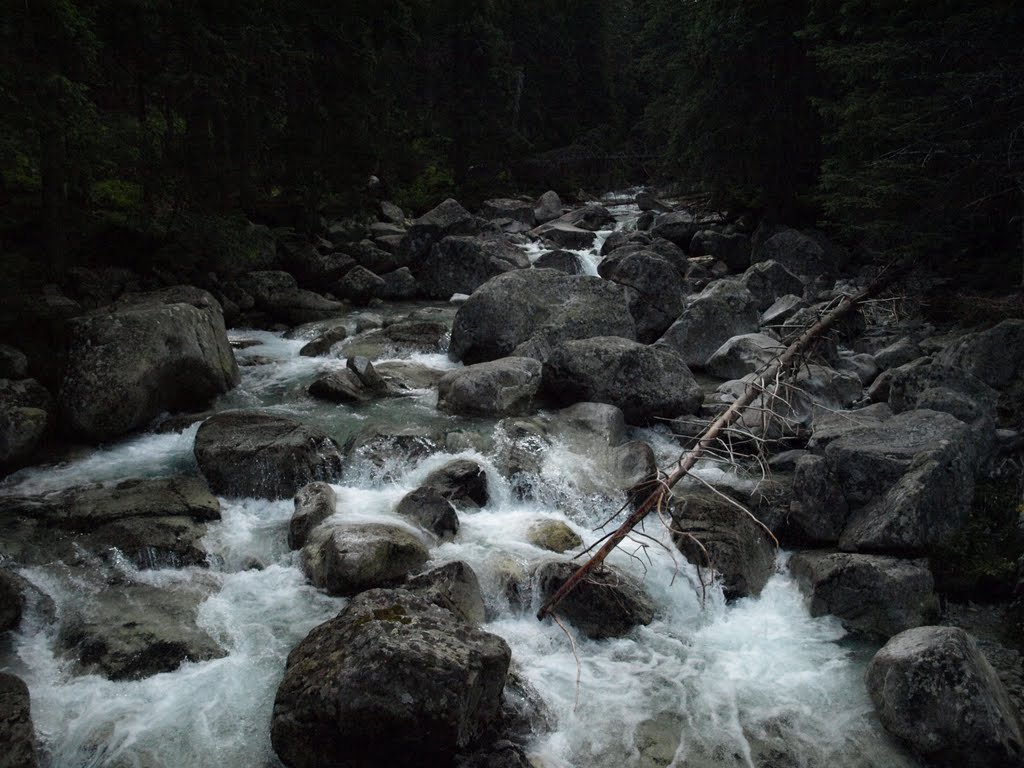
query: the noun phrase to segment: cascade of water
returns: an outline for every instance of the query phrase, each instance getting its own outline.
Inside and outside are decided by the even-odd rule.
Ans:
[[[505,591],[509,575],[550,554],[529,543],[528,530],[539,518],[559,519],[590,545],[602,534],[593,529],[621,503],[621,496],[585,471],[588,456],[558,442],[542,451],[540,472],[530,477],[528,499],[497,471],[495,450],[435,453],[423,459],[390,456],[383,467],[369,460],[351,462],[337,490],[339,516],[350,521],[381,521],[409,527],[393,510],[399,498],[452,458],[471,458],[486,469],[491,500],[484,509],[462,512],[459,536],[434,548],[432,565],[463,559],[477,571],[486,595],[489,631],[502,635],[512,648],[514,664],[547,707],[549,729],[539,729],[528,748],[546,768],[633,766],[859,768],[914,765],[881,734],[862,682],[867,649],[847,640],[836,619],[810,617],[798,590],[781,566],[760,597],[727,605],[715,590],[702,602],[695,571],[678,556],[658,524],[647,527],[651,537],[613,555],[610,562],[640,579],[659,607],[654,622],[616,640],[575,639],[577,656],[559,626],[535,621],[536,594],[532,606],[510,604]],[[51,768],[174,766],[278,767],[269,739],[270,712],[287,653],[313,627],[336,614],[346,603],[309,587],[285,539],[292,501],[222,499],[222,520],[210,524],[203,542],[210,555],[210,568],[138,570],[123,560],[114,564],[117,580],[173,590],[201,590],[197,624],[222,646],[227,655],[136,681],[113,682],[95,674],[77,675],[74,662],[58,653],[52,611],[58,616],[105,585],[58,563],[19,571],[55,603],[34,605],[1,662],[21,674],[30,686],[35,724]],[[461,420],[437,413],[430,391],[359,408],[318,403],[304,393],[310,378],[345,363],[339,358],[303,358],[297,353],[306,340],[241,330],[234,337],[260,342],[238,354],[261,359],[242,368],[242,384],[218,403],[217,408],[268,407],[284,409],[345,438],[369,423],[397,423],[490,433],[494,422]],[[194,426],[180,434],[146,434],[57,466],[24,470],[5,481],[0,494],[32,494],[89,483],[193,471]],[[640,432],[665,460],[679,448],[665,431]],[[401,358],[442,369],[453,367],[441,354],[399,353]],[[594,274],[606,232],[582,256]],[[621,203],[612,207],[621,227],[637,210]]]

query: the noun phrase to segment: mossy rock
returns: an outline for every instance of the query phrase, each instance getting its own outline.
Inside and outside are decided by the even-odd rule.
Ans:
[[[553,519],[545,519],[536,522],[531,525],[527,533],[527,538],[530,543],[539,548],[558,553],[563,553],[569,550],[582,546],[583,540],[566,523]]]

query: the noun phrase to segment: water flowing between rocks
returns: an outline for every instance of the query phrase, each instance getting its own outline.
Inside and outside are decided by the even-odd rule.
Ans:
[[[526,608],[510,606],[502,584],[507,572],[547,554],[527,541],[528,528],[541,517],[561,520],[589,545],[603,534],[593,529],[622,503],[621,496],[604,489],[585,452],[559,443],[542,454],[539,473],[530,476],[532,499],[524,502],[495,466],[509,439],[489,420],[452,417],[436,410],[436,391],[427,389],[360,406],[329,405],[311,398],[305,389],[319,374],[345,366],[345,350],[357,347],[363,336],[354,333],[329,357],[301,357],[298,350],[310,339],[235,329],[231,341],[255,343],[235,353],[242,364],[242,384],[214,404],[216,409],[269,408],[315,424],[343,443],[369,424],[396,424],[477,435],[480,448],[449,453],[443,446],[425,458],[389,454],[383,464],[359,453],[349,459],[337,491],[339,508],[349,520],[399,522],[393,506],[429,473],[454,458],[471,458],[486,468],[491,500],[482,510],[461,512],[459,536],[432,549],[431,566],[462,559],[476,570],[484,590],[489,618],[483,628],[504,638],[512,649],[514,670],[536,690],[545,708],[527,751],[544,768],[637,766],[861,768],[915,765],[880,729],[862,679],[873,647],[849,639],[833,617],[811,618],[780,554],[776,573],[760,596],[727,604],[715,589],[703,600],[693,566],[652,544],[632,557],[637,542],[612,555],[611,562],[639,578],[659,607],[654,622],[616,640],[576,639],[580,670],[567,637],[557,625],[535,620],[538,594]],[[139,569],[126,559],[106,560],[91,571],[55,563],[18,571],[51,600],[32,600],[25,621],[3,649],[0,662],[27,681],[44,764],[54,768],[192,766],[267,768],[280,765],[270,744],[270,715],[287,654],[312,628],[333,616],[346,604],[309,586],[285,539],[293,502],[221,498],[222,520],[210,523],[202,543],[209,554],[209,567]],[[81,674],[57,649],[57,617],[118,584],[140,584],[198,596],[198,625],[223,647],[224,655],[135,681],[114,682],[96,674]],[[87,484],[194,473],[193,443],[198,424],[177,433],[138,435],[54,466],[23,469],[0,486],[2,495],[38,494]],[[650,441],[664,464],[681,450],[669,432],[657,429],[631,430],[631,437]],[[397,346],[389,355],[435,368],[455,368],[443,353],[412,353]],[[344,319],[352,332],[366,316],[410,312],[408,305],[361,310]],[[604,231],[593,248],[581,252],[585,271],[595,275]],[[607,200],[622,227],[637,215],[636,207]],[[654,520],[645,532],[671,546],[666,531]],[[721,470],[703,467],[706,478],[726,481]]]

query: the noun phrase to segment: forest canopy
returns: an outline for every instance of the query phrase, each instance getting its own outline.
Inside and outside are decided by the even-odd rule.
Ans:
[[[370,174],[382,179],[391,198],[415,215],[451,195],[471,205],[493,195],[671,182],[729,213],[824,227],[870,254],[898,253],[999,264],[1018,280],[1024,187],[1024,8],[1019,2],[756,0],[619,0],[496,0],[264,1],[256,0],[5,0],[0,26],[0,245],[6,270],[28,262],[48,276],[119,241],[144,261],[167,241],[195,252],[236,249],[249,221],[312,229],[322,217],[359,212]]]

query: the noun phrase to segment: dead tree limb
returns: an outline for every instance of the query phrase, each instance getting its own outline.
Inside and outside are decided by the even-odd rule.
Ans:
[[[674,486],[685,477],[725,430],[761,395],[770,394],[769,389],[787,376],[791,365],[797,362],[813,341],[824,334],[838,321],[855,308],[890,284],[909,267],[909,263],[885,268],[870,285],[859,293],[845,298],[833,309],[807,328],[769,365],[748,385],[744,394],[706,428],[697,444],[680,458],[676,467],[644,500],[616,531],[609,535],[601,548],[569,578],[541,607],[536,616],[540,621],[549,616],[559,603],[592,571],[601,565],[606,558],[634,528],[653,510],[659,510]]]

